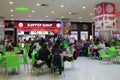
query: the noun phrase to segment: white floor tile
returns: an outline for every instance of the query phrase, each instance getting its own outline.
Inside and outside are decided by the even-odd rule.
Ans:
[[[36,75],[33,73],[25,71],[23,65],[20,70],[20,74],[18,75],[9,75],[1,74],[0,76],[0,80],[118,80],[120,77],[119,73],[120,71],[120,64],[112,64],[114,63],[107,64],[105,63],[104,65],[103,61],[88,59],[90,58],[80,57],[79,56],[78,61],[77,59],[74,63],[74,67],[72,67],[71,62],[66,62],[65,65],[65,76],[63,75],[60,76],[56,74],[56,75],[51,74],[50,71],[51,70],[48,70],[43,73],[39,75]],[[29,67],[30,69],[30,66]]]

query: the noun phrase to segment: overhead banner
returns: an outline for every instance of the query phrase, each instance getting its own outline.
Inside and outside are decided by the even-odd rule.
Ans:
[[[60,32],[60,27],[61,27],[60,23],[54,22],[14,22],[14,28],[18,28],[16,29],[20,32],[21,31],[29,31],[27,32],[34,31],[52,31],[56,34]]]
[[[112,30],[116,28],[116,22],[115,9],[115,5],[111,3],[100,3],[102,4],[98,4],[95,8],[95,29],[96,31],[103,30]]]

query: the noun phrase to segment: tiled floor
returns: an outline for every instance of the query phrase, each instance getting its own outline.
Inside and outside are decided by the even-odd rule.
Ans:
[[[57,75],[52,75],[50,72],[50,70],[45,70],[42,74],[38,75],[37,75],[34,73],[31,74],[31,72],[28,72],[24,70],[25,69],[20,70],[20,74],[18,75],[6,75],[4,74],[0,75],[0,80],[119,80],[120,78],[120,64],[116,64],[110,63],[111,64],[105,63],[103,63],[103,61],[88,59],[90,58],[79,57],[77,61],[75,61],[74,66],[74,68],[72,68],[72,66],[70,62],[66,62],[65,65],[65,76],[63,75],[60,76],[56,74]]]

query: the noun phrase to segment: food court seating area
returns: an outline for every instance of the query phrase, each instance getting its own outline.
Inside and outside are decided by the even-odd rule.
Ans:
[[[62,61],[62,66],[64,66],[64,71],[61,76],[60,74],[59,76],[59,70],[58,73],[52,74],[51,75],[51,71],[45,64],[42,68],[38,69],[33,67],[35,60],[36,62],[35,55],[37,53],[34,49],[31,56],[31,59],[28,58],[28,53],[29,49],[30,49],[28,45],[23,48],[21,47],[14,47],[14,51],[12,51],[10,52],[5,50],[5,48],[2,49],[4,55],[0,54],[0,69],[1,67],[0,76],[0,80],[35,80],[40,80],[38,79],[45,80],[49,80],[47,79],[54,80],[71,80],[78,79],[89,80],[93,80],[93,78],[96,80],[96,79],[101,80],[112,80],[112,79],[110,75],[114,76],[112,77],[118,79],[119,77],[119,75],[116,75],[120,70],[120,65],[115,63],[119,63],[120,55],[120,50],[117,46],[117,49],[116,46],[112,46],[108,48],[108,53],[106,54],[104,49],[100,49],[99,51],[101,59],[91,59],[90,57],[91,53],[88,47],[88,55],[90,56],[86,57],[81,56],[76,60],[74,60],[72,56],[72,60],[73,59],[71,62],[67,61]],[[57,67],[52,64],[53,65],[52,68],[57,70]],[[113,62],[109,65],[103,62]],[[21,55],[21,51],[22,49],[23,53]],[[104,77],[104,79],[100,78],[103,77]],[[71,64],[72,61],[72,66]],[[88,67],[89,65],[89,69]],[[92,71],[92,75],[91,73]],[[104,76],[103,74],[104,72]],[[114,75],[112,75],[113,73]],[[54,59],[54,56],[53,57]],[[114,68],[116,69],[113,69]]]

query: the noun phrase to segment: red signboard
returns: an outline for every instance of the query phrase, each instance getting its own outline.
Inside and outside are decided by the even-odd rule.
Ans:
[[[116,17],[120,17],[120,12],[116,12],[115,15],[116,13]]]
[[[113,4],[107,3],[109,4],[103,4],[104,9],[103,14],[115,14],[115,5]]]
[[[115,14],[115,5],[113,4],[108,3],[104,3],[102,4],[98,4],[95,8],[95,16],[106,14]]]
[[[28,31],[26,32],[35,31],[52,31],[56,34],[60,32],[60,23],[56,22],[51,23],[53,22],[14,22],[14,28],[18,28],[16,29],[20,32],[21,31]]]
[[[104,30],[102,29],[107,30],[115,29],[116,25],[116,21],[115,10],[115,5],[111,3],[100,3],[102,4],[98,4],[95,8],[95,29],[98,30]]]
[[[17,28],[45,28],[43,29],[48,28],[60,28],[60,23],[49,23],[35,22],[14,22],[14,27]]]
[[[112,31],[112,34],[120,34],[120,32],[118,31]]]
[[[103,6],[101,5],[97,5],[95,8],[95,16],[103,14]]]

